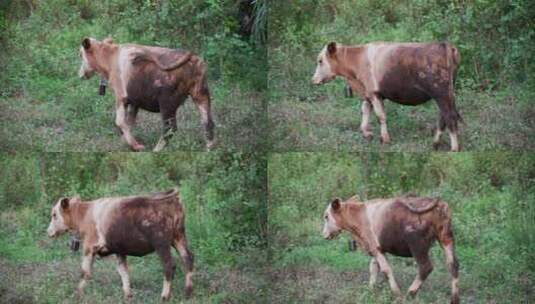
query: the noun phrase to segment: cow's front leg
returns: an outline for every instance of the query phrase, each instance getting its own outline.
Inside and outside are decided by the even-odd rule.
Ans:
[[[364,138],[368,140],[371,140],[373,136],[372,132],[369,129],[369,117],[371,108],[371,104],[369,100],[364,100],[362,103],[361,107],[362,115],[362,119],[360,128]]]
[[[385,144],[390,142],[390,137],[388,133],[386,121],[386,115],[384,110],[384,106],[382,100],[375,96],[371,99],[374,110],[374,111],[380,123],[381,141],[381,143]]]
[[[79,281],[77,292],[78,290],[78,292],[79,297],[83,295],[83,291],[87,283],[91,276],[92,267],[94,259],[94,253],[90,250],[84,249],[84,255],[82,258],[81,270],[82,270],[80,283]]]
[[[117,266],[117,270],[121,278],[123,291],[124,295],[125,298],[129,298],[132,297],[131,291],[130,288],[130,284],[128,271],[127,260],[125,255],[117,255],[118,264]]]
[[[394,293],[396,297],[401,297],[401,292],[399,287],[394,277],[393,272],[385,257],[382,253],[377,253],[376,252],[375,257],[379,265],[381,273],[382,271],[387,276],[392,292]]]
[[[130,147],[135,151],[139,151],[144,149],[143,145],[138,143],[132,135],[130,131],[131,127],[127,119],[126,104],[123,98],[122,100],[117,100],[116,105],[116,118],[115,123],[120,129],[122,133],[123,137]]]

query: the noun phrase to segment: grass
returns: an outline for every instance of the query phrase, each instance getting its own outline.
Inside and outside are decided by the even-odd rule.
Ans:
[[[95,261],[92,276],[81,298],[76,295],[75,291],[80,275],[80,254],[73,254],[62,258],[49,261],[16,263],[0,258],[0,270],[3,274],[0,280],[0,303],[115,303],[123,301],[120,277],[115,270],[115,258],[100,259]],[[257,288],[264,281],[253,271],[227,267],[212,269],[208,269],[198,265],[193,278],[194,284],[194,296],[188,300],[184,300],[183,291],[184,278],[179,266],[172,284],[172,297],[170,303],[248,303],[259,296]],[[133,297],[130,303],[160,303],[160,296],[162,288],[163,276],[160,263],[156,255],[151,255],[143,258],[129,258],[130,277]],[[68,250],[65,245],[64,250]],[[176,253],[174,257],[178,259]]]
[[[373,140],[369,142],[363,138],[360,132],[360,101],[355,98],[343,98],[343,86],[340,80],[334,84],[328,84],[329,88],[320,90],[310,96],[301,98],[292,94],[282,98],[272,98],[268,108],[270,135],[270,141],[273,150],[278,152],[295,151],[352,151],[419,152],[432,151],[433,134],[438,118],[438,109],[434,101],[415,107],[402,106],[389,101],[385,101],[388,128],[391,138],[391,144],[381,145],[379,141],[379,125],[373,113],[370,118],[371,129],[374,134]],[[460,142],[462,151],[516,150],[521,151],[535,149],[535,112],[529,105],[529,96],[505,92],[477,92],[470,90],[459,90],[457,94],[457,107],[464,120],[460,125]],[[449,151],[449,137],[444,133],[440,150]]]
[[[73,87],[60,92],[53,92],[47,97],[41,97],[29,92],[19,92],[10,96],[0,97],[1,117],[5,125],[0,132],[2,140],[1,149],[5,151],[22,151],[27,150],[53,152],[78,151],[82,152],[109,151],[130,151],[129,147],[121,138],[114,124],[115,119],[114,100],[110,91],[103,97],[97,95],[97,79],[82,83],[73,81]],[[216,148],[221,150],[254,149],[263,144],[263,137],[265,113],[261,94],[241,89],[237,86],[230,88],[219,83],[212,83],[213,114],[216,127]],[[205,138],[198,111],[192,102],[188,100],[177,112],[178,130],[165,150],[205,151]],[[162,131],[162,123],[159,113],[152,113],[141,110],[138,115],[137,125],[133,129],[133,133],[150,151],[156,144]]]

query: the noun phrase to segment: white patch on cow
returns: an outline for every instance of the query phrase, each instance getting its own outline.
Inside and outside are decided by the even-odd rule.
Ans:
[[[381,208],[386,204],[376,203],[366,204],[365,209],[367,220],[370,226],[371,236],[375,246],[379,246],[379,240],[377,234],[381,232],[376,230],[382,229],[381,221],[383,210],[385,208]]]
[[[142,225],[147,227],[151,225],[150,221],[149,221],[146,219],[145,218],[142,222]]]
[[[115,209],[119,207],[119,203],[125,198],[104,198],[93,201],[93,207],[89,210],[91,210],[91,217],[95,224],[95,228],[97,235],[98,240],[94,247],[98,248],[102,248],[106,247],[105,236],[111,224],[111,218]]]
[[[423,79],[424,77],[425,79],[425,73],[421,71],[419,73],[418,71],[418,76]]]
[[[375,69],[377,65],[376,60],[377,50],[378,46],[374,44],[371,43],[366,46],[366,53],[369,65],[370,65],[370,74],[369,72],[372,88],[372,92],[374,92],[378,90],[378,84],[376,76],[376,72]]]
[[[127,46],[121,46],[119,50],[118,59],[118,63],[119,79],[121,83],[120,87],[122,91],[120,94],[120,98],[127,98],[128,93],[127,90],[127,86],[130,79],[131,72],[132,68],[132,58],[136,52],[136,48]]]

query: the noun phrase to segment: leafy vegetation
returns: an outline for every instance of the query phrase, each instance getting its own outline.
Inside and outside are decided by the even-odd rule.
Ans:
[[[267,257],[265,253],[267,220],[265,158],[254,154],[198,153],[178,153],[158,155],[149,153],[61,154],[33,154],[1,155],[0,166],[3,176],[0,187],[0,303],[29,302],[47,303],[56,302],[78,302],[73,293],[79,277],[80,253],[71,253],[68,248],[68,236],[51,241],[45,233],[50,219],[50,209],[58,198],[78,194],[85,200],[108,196],[156,192],[178,186],[186,214],[186,231],[195,259],[195,300],[201,302],[248,302],[263,296],[263,288],[267,283],[262,275]],[[155,254],[145,258],[130,258],[131,278],[135,303],[158,302],[163,278],[160,262]],[[95,273],[83,302],[121,302],[122,293],[114,259],[102,259],[95,262]],[[183,276],[179,266],[173,285],[174,302],[182,302]]]
[[[98,95],[98,78],[83,82],[76,76],[81,62],[77,53],[82,38],[87,36],[102,39],[111,35],[116,43],[135,43],[187,49],[199,54],[208,63],[209,81],[212,95],[218,145],[220,149],[233,150],[244,148],[256,149],[264,144],[265,120],[264,97],[267,75],[265,42],[266,2],[261,0],[251,3],[247,1],[131,1],[127,0],[89,1],[56,0],[44,1],[3,1],[0,15],[2,72],[0,78],[3,84],[0,93],[1,118],[5,125],[0,132],[2,150],[17,151],[27,149],[42,151],[92,151],[129,150],[114,130],[114,101],[111,93],[103,97]],[[199,115],[191,102],[178,110],[179,132],[167,150],[204,150],[204,141]],[[151,148],[155,145],[162,129],[160,115],[141,111],[138,124],[133,133]]]
[[[458,154],[376,153],[349,154],[345,153],[316,153],[272,154],[269,159],[268,176],[270,195],[269,220],[269,241],[273,280],[273,301],[277,303],[300,302],[344,303],[391,303],[393,299],[386,278],[376,291],[368,290],[368,257],[360,251],[349,251],[347,232],[335,241],[324,240],[321,235],[322,216],[328,202],[337,197],[346,199],[356,194],[363,200],[398,195],[409,192],[425,195],[439,196],[449,203],[452,213],[457,253],[460,264],[460,286],[462,303],[529,303],[534,300],[535,262],[534,247],[535,221],[535,157],[529,153],[462,153]],[[449,301],[449,276],[444,264],[444,256],[438,245],[431,251],[435,269],[424,284],[414,303],[445,303]],[[416,275],[416,265],[413,260],[389,256],[398,283],[405,291]]]
[[[456,84],[456,104],[465,122],[461,127],[461,143],[464,150],[533,149],[535,122],[531,102],[535,97],[535,69],[530,50],[535,47],[535,6],[532,1],[445,1],[437,0],[355,1],[347,0],[337,1],[325,0],[315,1],[301,0],[290,3],[275,2],[270,5],[269,76],[269,119],[271,144],[276,151],[326,151],[330,150],[375,151],[382,149],[386,151],[431,151],[432,132],[438,119],[438,108],[432,102],[415,108],[401,106],[391,102],[385,102],[387,119],[393,142],[381,149],[378,140],[378,125],[372,123],[376,137],[372,143],[367,143],[359,133],[360,100],[344,98],[344,83],[341,79],[319,87],[312,87],[311,80],[318,54],[325,44],[332,41],[348,45],[353,45],[376,41],[450,41],[460,50],[461,62]]]

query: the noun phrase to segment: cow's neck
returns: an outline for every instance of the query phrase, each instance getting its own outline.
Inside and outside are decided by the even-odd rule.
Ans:
[[[367,253],[371,255],[375,253],[376,249],[378,246],[374,240],[370,236],[371,233],[369,225],[371,224],[364,220],[363,222],[362,212],[365,212],[365,205],[353,204],[347,206],[348,208],[346,217],[344,221],[344,229],[351,233],[353,237],[357,242],[360,247]]]
[[[97,69],[99,73],[104,79],[109,80],[112,64],[116,56],[117,50],[117,46],[107,46],[99,49],[96,57]]]
[[[341,46],[337,52],[338,56],[337,62],[334,73],[344,78],[350,85],[352,89],[362,96],[366,95],[365,94],[365,87],[359,73],[361,71],[364,69],[362,52],[364,51],[364,48],[359,46],[353,47]]]
[[[81,202],[78,202],[74,203],[70,206],[71,210],[71,224],[69,228],[70,228],[78,233],[82,232],[81,231],[82,224],[89,208],[89,204]]]

